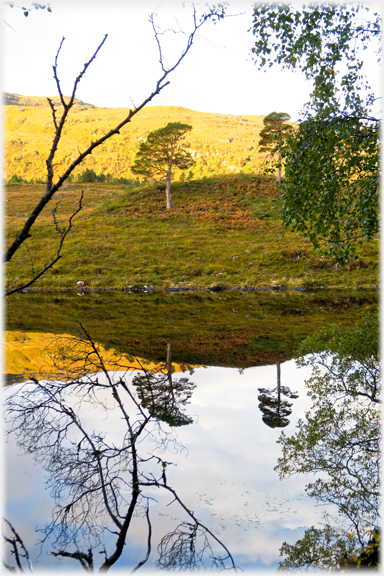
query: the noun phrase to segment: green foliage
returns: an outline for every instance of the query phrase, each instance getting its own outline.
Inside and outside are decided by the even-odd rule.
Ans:
[[[337,505],[344,535],[351,534],[357,545],[363,546],[365,537],[378,520],[380,499],[379,489],[380,447],[381,439],[379,406],[381,401],[380,372],[378,345],[379,323],[378,314],[367,308],[361,320],[350,330],[337,325],[330,328],[324,327],[303,342],[299,349],[298,366],[312,366],[312,376],[306,383],[313,403],[309,412],[298,423],[298,431],[291,437],[281,434],[279,442],[282,446],[282,453],[276,468],[281,478],[299,473],[313,473],[318,475],[317,479],[307,485],[306,492],[321,503]],[[306,536],[308,542],[319,536],[324,547],[324,535],[311,530]],[[292,560],[291,547],[285,545],[284,549]],[[303,544],[299,542],[294,547],[296,552]]]
[[[144,176],[149,179],[158,180],[165,180],[172,166],[172,165],[182,170],[189,168],[194,164],[193,158],[187,149],[187,145],[183,141],[187,132],[192,131],[192,126],[178,122],[168,123],[165,127],[163,127],[150,133],[147,137],[146,141],[141,143],[137,153],[135,162],[131,169],[133,173]]]
[[[356,543],[353,538],[343,537],[338,530],[328,524],[321,528],[312,527],[306,530],[303,538],[299,540],[292,546],[285,541],[280,550],[280,555],[285,557],[283,561],[279,564],[278,570],[280,571],[313,569],[330,570],[338,566],[340,558],[351,558],[355,557],[356,551]]]
[[[361,546],[353,534],[336,528],[326,523],[322,528],[311,527],[305,531],[304,537],[292,545],[285,542],[280,550],[280,555],[285,557],[278,567],[279,571],[319,569],[324,570],[334,570],[339,568],[342,572],[346,569],[363,569],[370,568],[376,570],[380,568],[380,545],[381,537],[379,532],[376,528],[367,532],[371,535],[367,543]]]
[[[260,67],[277,64],[290,69],[301,69],[313,85],[311,100],[305,107],[297,132],[288,138],[282,150],[282,158],[287,170],[281,188],[283,223],[310,239],[313,245],[343,263],[356,253],[356,243],[370,240],[378,232],[379,138],[380,121],[371,113],[375,98],[362,71],[361,52],[376,43],[379,54],[381,41],[381,20],[379,15],[358,4],[314,4],[298,9],[288,4],[268,4],[256,4],[254,11],[253,32],[255,37],[254,56]]]
[[[26,182],[27,181],[20,176],[15,175],[17,174],[13,174],[11,178],[9,179],[7,183],[9,184],[13,184],[26,183]]]
[[[326,240],[327,248],[322,251],[342,264],[352,257],[356,257],[356,243],[372,240],[379,230],[379,160],[380,156],[379,143],[379,125],[356,118],[333,115],[330,119],[311,118],[301,123],[297,131],[286,143],[282,150],[282,159],[285,165],[285,178],[281,188],[281,214],[284,225],[308,238],[316,249],[321,248]]]
[[[289,114],[272,112],[264,118],[264,128],[260,133],[259,150],[262,152],[270,152],[270,157],[271,161],[267,164],[266,172],[272,172],[274,168],[278,168],[277,181],[281,183],[281,170],[282,166],[281,157],[281,148],[284,141],[287,137],[287,134],[291,127],[287,122],[290,118]],[[277,162],[273,160],[277,152],[278,156]],[[267,166],[272,164],[272,168]]]

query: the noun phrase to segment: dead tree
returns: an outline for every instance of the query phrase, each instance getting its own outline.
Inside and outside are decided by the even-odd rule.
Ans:
[[[14,255],[32,234],[32,229],[39,215],[72,173],[94,150],[112,137],[116,136],[144,107],[170,83],[169,76],[181,63],[191,48],[196,35],[205,22],[209,20],[215,21],[224,18],[225,8],[221,5],[211,8],[199,18],[194,4],[192,16],[193,21],[192,30],[187,36],[185,47],[171,65],[167,66],[164,61],[160,39],[161,33],[155,24],[155,14],[150,15],[150,20],[158,49],[161,72],[153,90],[139,105],[132,108],[119,124],[95,141],[90,142],[89,146],[73,160],[63,174],[56,177],[54,166],[54,162],[67,120],[75,103],[75,98],[78,86],[89,67],[96,58],[107,39],[106,35],[92,56],[75,79],[71,95],[68,100],[63,94],[58,74],[58,60],[65,38],[62,39],[55,58],[53,71],[62,109],[58,112],[52,100],[47,98],[51,109],[55,133],[49,155],[46,161],[47,173],[47,180],[46,191],[29,216],[26,220],[22,229],[6,251],[4,259],[6,263],[11,261]],[[66,228],[60,229],[54,220],[55,227],[60,237],[59,245],[55,256],[28,282],[6,291],[6,296],[24,289],[32,284],[52,267],[62,256],[62,249],[64,241],[72,226],[72,220],[82,207],[82,195],[78,207],[71,216]]]

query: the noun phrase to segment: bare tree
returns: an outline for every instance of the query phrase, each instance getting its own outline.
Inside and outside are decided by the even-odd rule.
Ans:
[[[53,554],[58,557],[76,559],[86,571],[93,571],[95,560],[94,549],[102,547],[103,559],[98,571],[106,571],[118,561],[123,552],[128,532],[135,520],[140,517],[147,522],[147,550],[142,560],[135,566],[134,571],[147,562],[151,552],[152,529],[150,519],[150,504],[153,499],[146,491],[150,486],[167,492],[187,516],[194,538],[194,556],[196,565],[203,563],[215,567],[236,568],[233,559],[225,545],[205,526],[200,522],[167,481],[166,470],[172,463],[165,460],[169,448],[173,451],[181,448],[171,426],[166,427],[141,404],[139,395],[126,375],[129,367],[123,372],[122,358],[116,360],[116,372],[108,370],[97,345],[83,328],[83,337],[75,338],[66,355],[69,369],[60,381],[29,382],[8,397],[5,403],[6,420],[9,424],[9,433],[16,434],[18,445],[43,465],[48,474],[47,485],[55,502],[51,523],[41,529],[43,543],[53,540]],[[91,403],[105,412],[104,422],[112,412],[119,414],[122,423],[120,440],[112,439],[105,428],[84,418],[84,408]],[[180,533],[179,525],[169,536],[164,537],[159,549],[160,564],[169,563],[175,535]],[[171,563],[174,569],[179,559],[181,567],[186,563],[180,550]],[[114,544],[104,542],[106,533],[115,535]],[[74,379],[76,362],[79,369],[79,376]],[[65,361],[64,345],[61,349],[63,365]],[[84,369],[90,368],[93,373],[84,375]]]
[[[88,62],[84,66],[74,82],[71,96],[67,99],[63,94],[58,74],[58,60],[65,38],[62,39],[56,55],[53,70],[55,80],[61,104],[61,111],[57,110],[52,100],[47,98],[51,109],[55,133],[49,155],[46,161],[47,173],[47,183],[45,193],[26,220],[22,229],[8,248],[5,254],[5,262],[10,262],[14,255],[31,235],[32,228],[42,211],[76,168],[99,146],[112,137],[120,134],[121,129],[170,83],[168,77],[180,64],[191,48],[196,35],[205,22],[209,20],[215,21],[224,18],[225,9],[222,5],[210,8],[198,18],[196,7],[192,4],[192,30],[187,36],[184,48],[171,64],[167,66],[164,61],[160,39],[161,33],[155,23],[155,14],[150,15],[150,20],[158,47],[161,72],[153,90],[139,105],[132,108],[119,124],[95,141],[90,142],[89,146],[73,160],[63,174],[56,176],[54,162],[67,120],[75,103],[75,98],[78,86],[89,67],[96,58],[107,39],[106,35]],[[72,225],[72,219],[82,208],[82,196],[77,209],[71,217],[66,228],[60,229],[54,220],[55,227],[60,237],[59,246],[55,256],[27,283],[6,291],[6,296],[24,289],[32,284],[52,267],[62,256],[62,249],[63,243]]]

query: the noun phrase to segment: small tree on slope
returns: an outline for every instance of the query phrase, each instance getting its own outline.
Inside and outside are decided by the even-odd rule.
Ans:
[[[290,115],[286,113],[282,113],[272,112],[263,119],[264,127],[261,131],[260,134],[259,148],[261,152],[270,152],[270,156],[273,156],[277,151],[278,157],[278,165],[277,182],[281,182],[281,150],[280,148],[281,140],[284,136],[284,131],[287,131],[291,126],[286,122],[290,120]]]
[[[137,153],[135,162],[132,168],[132,172],[142,175],[155,180],[166,180],[166,206],[168,210],[172,207],[171,190],[171,178],[172,166],[175,166],[182,170],[189,168],[195,163],[190,153],[187,149],[187,145],[183,141],[187,132],[192,131],[192,126],[176,122],[178,123],[169,123],[164,127],[150,133],[145,142],[142,142]]]

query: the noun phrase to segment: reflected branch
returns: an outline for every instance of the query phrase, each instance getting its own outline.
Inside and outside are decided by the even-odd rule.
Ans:
[[[11,546],[11,554],[15,559],[16,565],[20,572],[24,571],[22,564],[23,557],[27,563],[29,571],[32,571],[32,565],[29,556],[29,554],[25,546],[23,541],[11,523],[7,519],[3,518],[3,537],[5,542]],[[8,565],[4,561],[4,566],[7,570],[12,571],[16,571],[16,568]],[[10,531],[12,535],[7,537],[4,527],[4,523]]]
[[[182,503],[175,489],[167,485],[165,469],[169,462],[162,456],[169,450],[176,451],[181,448],[173,428],[193,421],[180,410],[190,397],[196,385],[183,378],[173,379],[169,348],[166,373],[155,374],[147,371],[132,378],[128,365],[123,373],[109,371],[99,347],[80,323],[80,333],[78,337],[54,340],[53,348],[58,354],[63,380],[40,381],[34,378],[8,395],[5,402],[5,419],[9,426],[8,433],[16,435],[18,445],[43,465],[48,474],[47,486],[55,503],[51,521],[39,530],[42,534],[41,544],[52,545],[54,556],[75,559],[86,571],[94,571],[94,549],[101,547],[104,551],[104,559],[98,570],[107,571],[121,558],[134,518],[146,518],[148,534],[145,557],[132,570],[137,571],[150,558],[152,533],[149,504],[151,497],[142,490],[147,486],[157,486],[170,491],[186,513],[192,518],[198,534],[205,537],[196,540],[203,549],[195,555],[208,556],[213,567],[221,568],[229,559],[233,568],[234,562],[227,549],[210,530],[198,521],[190,510]],[[225,551],[225,557],[215,556],[209,543],[208,537],[220,545]],[[105,541],[107,533],[117,537],[107,553]],[[90,408],[96,408],[103,418],[87,418]],[[161,468],[160,480],[156,478],[159,464]],[[117,357],[118,365],[122,368],[122,358]]]
[[[178,526],[175,531],[163,537],[159,546],[160,556],[157,564],[163,568],[172,569],[178,568],[185,569],[190,569],[203,562],[202,558],[204,553],[208,550],[208,555],[213,565],[221,569],[225,569],[225,561],[229,560],[231,565],[230,568],[237,571],[233,558],[228,549],[218,537],[196,518],[193,512],[181,500],[175,490],[164,482],[152,481],[140,482],[140,486],[155,486],[159,488],[163,488],[170,492],[181,507],[193,521],[193,525],[189,523],[183,523]],[[207,538],[208,534],[226,553],[226,557],[215,556]],[[195,548],[196,539],[199,534],[204,536],[204,545],[201,551],[197,554]],[[182,531],[187,527],[187,532]]]
[[[147,548],[147,552],[145,557],[132,571],[132,573],[136,572],[139,568],[145,564],[149,558],[151,550],[152,527],[151,524],[149,514],[149,508],[147,505],[146,512],[145,512],[148,528]]]

